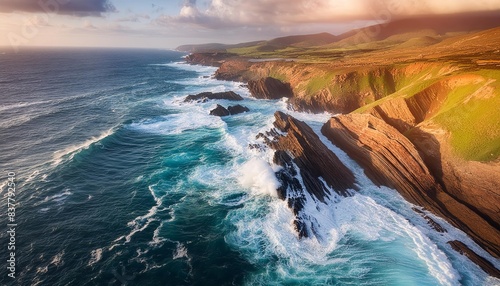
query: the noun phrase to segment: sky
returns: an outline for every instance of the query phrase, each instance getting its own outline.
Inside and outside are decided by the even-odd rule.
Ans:
[[[15,49],[27,46],[127,47],[174,48],[180,45],[218,42],[227,44],[270,39],[281,36],[327,32],[334,34],[340,34],[349,30],[400,18],[422,15],[500,10],[500,0],[305,0],[58,0],[0,0],[0,46],[10,46]]]

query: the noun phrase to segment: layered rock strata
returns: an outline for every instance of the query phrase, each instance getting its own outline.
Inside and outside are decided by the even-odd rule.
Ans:
[[[315,133],[307,124],[281,112],[276,112],[274,126],[276,127],[265,135],[267,145],[276,150],[274,157],[274,163],[283,167],[276,175],[281,184],[278,193],[280,198],[287,201],[288,205],[293,211],[296,217],[294,224],[300,237],[309,237],[315,235],[315,229],[318,224],[303,211],[306,194],[310,194],[315,200],[324,201],[326,196],[330,197],[335,195],[348,196],[355,187],[355,178],[351,171],[343,165],[333,152],[326,147]],[[330,190],[336,191],[333,195]]]
[[[270,77],[265,77],[267,78],[262,78],[258,80],[254,80],[248,81],[248,87],[252,96],[259,99],[279,99],[283,97],[291,98],[293,94],[290,84],[281,82],[280,80]]]
[[[434,213],[446,219],[455,226],[463,230],[488,252],[497,257],[500,250],[500,232],[494,224],[475,208],[449,194],[435,178],[413,143],[394,128],[382,120],[367,114],[350,114],[333,117],[322,127],[322,133],[333,143],[343,150],[360,165],[364,168],[366,174],[374,183],[394,188],[406,199],[410,202],[424,207]]]

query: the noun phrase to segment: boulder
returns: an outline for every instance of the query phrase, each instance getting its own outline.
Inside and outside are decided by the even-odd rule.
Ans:
[[[251,111],[246,107],[238,104],[239,105],[231,106],[230,106],[227,108],[230,114],[233,115],[246,112],[247,112]]]
[[[210,115],[219,116],[221,117],[230,115],[230,112],[224,107],[218,104],[217,104],[216,108],[210,111]]]
[[[232,91],[228,91],[226,92],[219,92],[215,93],[209,92],[204,92],[194,95],[188,95],[184,100],[184,102],[188,102],[197,101],[197,102],[216,99],[218,100],[222,100],[222,99],[234,101],[240,101],[244,99],[238,94]]]

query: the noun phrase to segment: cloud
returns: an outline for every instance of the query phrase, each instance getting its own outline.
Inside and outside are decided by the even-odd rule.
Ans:
[[[97,30],[97,27],[93,25],[90,21],[86,20],[85,22],[84,20],[83,27],[84,29],[91,30]]]
[[[139,22],[142,20],[149,20],[152,18],[147,14],[141,14],[135,13],[137,14],[129,15],[131,16],[122,17],[116,20],[116,22]]]
[[[16,11],[39,13],[51,13],[64,14],[76,16],[100,16],[104,13],[109,12],[114,12],[117,10],[109,0],[0,0],[0,12],[5,13],[18,12]]]
[[[157,24],[168,25],[174,23],[187,23],[211,29],[243,27],[265,27],[269,25],[277,25],[288,26],[317,23],[336,23],[359,20],[358,21],[387,19],[417,15],[440,14],[495,10],[500,9],[500,0],[423,0],[419,1],[413,0],[292,0],[210,0],[206,9],[200,11],[196,0],[185,0],[178,16],[163,16],[157,20]]]

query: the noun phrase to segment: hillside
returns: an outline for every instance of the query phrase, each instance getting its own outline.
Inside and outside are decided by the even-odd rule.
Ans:
[[[334,35],[325,32],[316,34],[287,36],[274,39],[233,44],[214,43],[197,45],[183,45],[175,48],[180,51],[191,52],[230,52],[252,57],[273,57],[296,58],[305,57],[328,51],[333,48],[353,49],[363,49],[384,48],[391,45],[401,44],[408,41],[412,41],[408,45],[415,44],[419,46],[431,42],[435,43],[458,33],[465,33],[497,27],[500,20],[500,11],[456,14],[447,16],[428,15],[402,19],[396,19],[392,21],[354,30],[338,35]],[[418,41],[414,38],[423,38]]]

